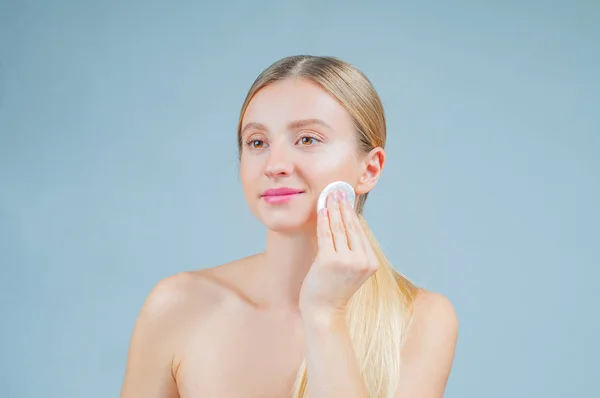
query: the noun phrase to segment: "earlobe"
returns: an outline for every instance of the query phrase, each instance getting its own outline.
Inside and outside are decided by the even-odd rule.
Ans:
[[[359,195],[365,194],[372,190],[376,184],[378,179],[378,175],[364,175],[369,173],[365,172],[361,177],[355,189],[355,192]]]

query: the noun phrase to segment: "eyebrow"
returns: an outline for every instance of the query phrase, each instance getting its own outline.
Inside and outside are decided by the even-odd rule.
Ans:
[[[322,120],[320,119],[304,119],[300,120],[291,121],[288,125],[288,129],[295,129],[305,127],[311,125],[319,125],[329,129],[333,131],[332,127]],[[269,130],[264,124],[257,122],[249,122],[242,128],[241,134],[244,134],[245,131],[249,129],[255,129],[265,131]]]

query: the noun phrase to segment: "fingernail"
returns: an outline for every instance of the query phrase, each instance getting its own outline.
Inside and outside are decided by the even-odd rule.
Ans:
[[[333,194],[329,193],[331,194],[328,194],[326,200],[325,205],[328,206],[334,202],[334,198]]]

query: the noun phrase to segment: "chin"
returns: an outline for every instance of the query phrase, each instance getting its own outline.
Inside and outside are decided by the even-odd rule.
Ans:
[[[306,212],[297,212],[293,214],[289,212],[267,211],[263,211],[262,214],[258,214],[259,221],[269,229],[274,232],[285,233],[294,233],[315,230],[316,226],[316,216],[312,217]]]

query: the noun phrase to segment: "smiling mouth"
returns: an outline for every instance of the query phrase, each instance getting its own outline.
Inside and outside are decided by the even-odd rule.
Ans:
[[[305,192],[299,191],[297,192],[279,193],[262,195],[262,199],[266,202],[270,204],[275,204],[284,203],[289,201],[303,194]]]

